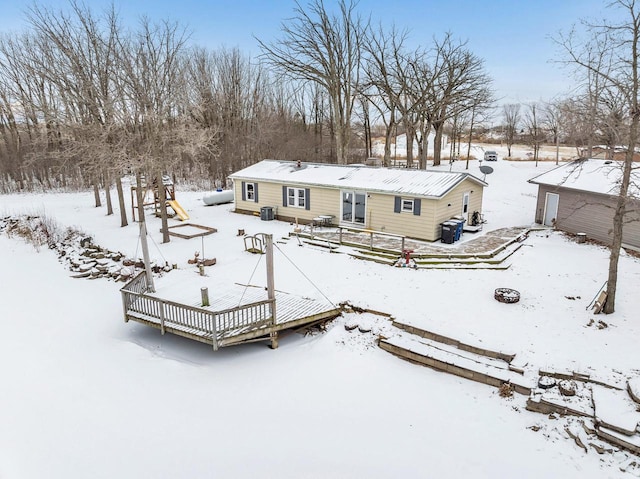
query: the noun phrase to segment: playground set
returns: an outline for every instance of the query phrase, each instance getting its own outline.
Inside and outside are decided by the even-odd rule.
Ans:
[[[176,217],[182,221],[189,220],[189,216],[176,199],[175,190],[175,186],[171,178],[167,175],[163,175],[162,181],[165,192],[166,204],[168,208],[167,212],[169,216]],[[149,184],[144,177],[142,187],[144,191],[142,196],[143,200],[143,207],[148,206],[154,206],[155,216],[160,216],[161,205],[160,204],[160,197],[157,180],[155,180]],[[137,196],[137,186],[133,185],[131,189],[132,219],[136,222],[136,212],[138,207]]]

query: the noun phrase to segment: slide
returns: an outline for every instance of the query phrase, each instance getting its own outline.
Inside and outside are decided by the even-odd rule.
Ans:
[[[183,221],[188,220],[189,220],[189,216],[186,212],[176,200],[170,200],[166,202],[175,212],[179,219]]]

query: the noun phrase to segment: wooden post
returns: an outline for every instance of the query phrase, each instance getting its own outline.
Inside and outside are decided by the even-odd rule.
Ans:
[[[201,292],[202,306],[205,307],[210,306],[208,291],[208,289],[207,287],[203,287],[201,288]]]
[[[339,229],[339,244],[342,245],[343,233],[343,229],[341,226]]]
[[[370,234],[370,250],[373,250],[373,243],[374,245],[373,238],[373,231],[371,231]]]
[[[129,321],[127,314],[129,301],[128,300],[128,292],[124,291],[121,292],[122,298],[122,302],[124,314],[124,319],[125,323]]]
[[[266,252],[267,283],[268,298],[270,301],[272,326],[276,326],[276,310],[275,293],[274,274],[273,251],[273,236],[270,234],[265,234]],[[271,341],[271,348],[275,350],[278,346],[278,341],[277,332],[270,333]]]
[[[270,334],[270,343],[269,347],[272,349],[277,349],[278,347],[278,332],[276,331],[271,333]]]
[[[165,316],[164,303],[161,301],[159,302],[160,306],[159,310],[160,318],[160,326],[161,334],[164,335],[165,333],[165,324],[164,326],[165,320]]]
[[[147,291],[151,292],[155,292],[155,290],[151,268],[150,266],[149,251],[147,240],[147,232],[144,211],[144,200],[142,194],[142,184],[140,171],[138,171],[136,175],[136,188],[138,212],[139,216],[140,237],[147,280]]]
[[[401,251],[403,251],[404,253],[405,247],[405,236],[403,236],[402,239]]]
[[[216,315],[215,313],[211,315],[211,320],[212,338],[212,342],[213,350],[216,351],[220,348],[219,347],[217,337],[217,313]]]

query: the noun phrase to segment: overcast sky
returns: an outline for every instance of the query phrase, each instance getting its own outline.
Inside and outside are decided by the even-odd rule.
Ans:
[[[501,103],[543,101],[566,94],[574,85],[569,72],[553,60],[561,59],[551,37],[562,31],[566,32],[582,19],[601,20],[614,14],[605,8],[606,0],[362,0],[357,7],[363,16],[371,16],[373,22],[408,29],[412,46],[429,46],[434,36],[440,38],[448,30],[457,38],[468,41],[468,48],[484,60],[488,72],[493,78],[497,97]],[[221,47],[239,47],[242,51],[255,57],[259,52],[255,37],[267,42],[279,38],[281,23],[293,16],[295,3],[291,0],[115,0],[115,5],[124,20],[134,23],[142,14],[154,19],[169,18],[180,22],[189,28],[193,42],[213,49]],[[26,28],[24,10],[28,3],[14,0],[0,0],[0,31],[19,31]],[[39,4],[66,9],[68,5],[66,0],[42,0]],[[85,0],[96,12],[111,2],[100,0]],[[326,10],[331,10],[337,2],[333,0],[325,0]],[[307,5],[306,0],[301,0],[301,6]]]

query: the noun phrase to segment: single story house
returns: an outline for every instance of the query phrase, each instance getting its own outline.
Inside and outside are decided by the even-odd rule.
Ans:
[[[265,207],[272,207],[275,219],[303,224],[308,224],[320,218],[330,218],[327,222],[336,225],[374,230],[429,241],[439,240],[441,236],[441,223],[455,216],[462,216],[468,223],[474,212],[482,213],[483,188],[488,184],[468,173],[464,173],[402,169],[374,168],[361,165],[338,165],[269,160],[264,160],[230,175],[234,183],[235,211],[240,213],[257,214]]]
[[[596,159],[581,159],[560,166],[529,180],[529,183],[538,185],[537,203],[535,217],[536,223],[553,226],[560,230],[572,233],[585,233],[588,237],[608,244],[612,242],[613,219],[622,173],[622,162]],[[632,179],[627,200],[625,222],[623,229],[623,247],[640,248],[640,196],[638,188],[640,181],[640,174],[632,171]]]

